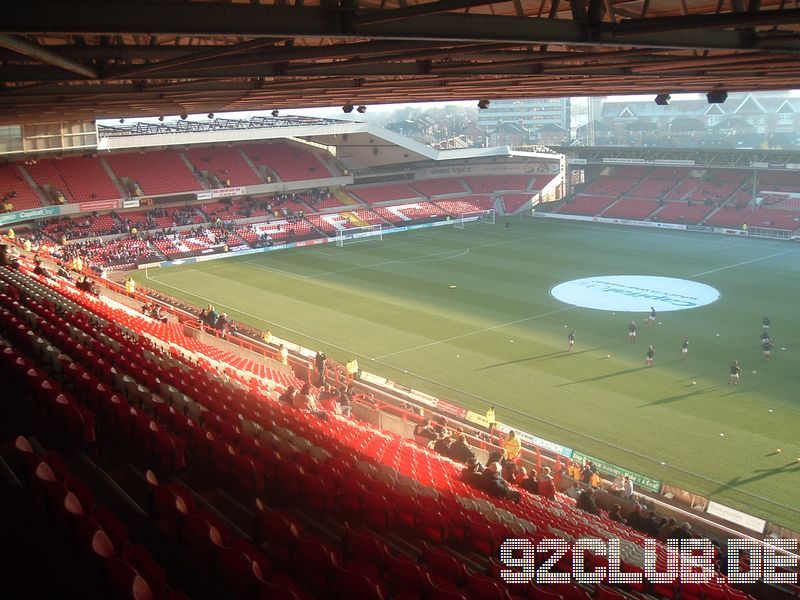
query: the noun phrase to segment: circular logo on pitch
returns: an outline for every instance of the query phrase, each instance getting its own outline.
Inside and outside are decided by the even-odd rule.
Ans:
[[[652,306],[656,311],[663,312],[691,309],[711,304],[719,298],[720,294],[714,287],[698,282],[674,278],[650,276],[599,276],[573,280],[559,284],[551,289],[551,295],[562,302],[576,306],[601,310],[627,312],[648,312]]]

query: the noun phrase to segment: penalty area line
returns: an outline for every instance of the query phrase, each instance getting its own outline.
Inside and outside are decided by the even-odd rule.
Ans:
[[[698,277],[733,268],[762,261],[792,253],[795,250],[789,250],[776,253],[770,255],[733,264],[698,273],[688,276],[691,277]]]
[[[577,306],[567,306],[559,309],[520,319],[514,321],[506,322],[483,328],[470,331],[465,333],[434,341],[412,347],[381,355],[372,358],[372,360],[377,361],[393,356],[426,348],[471,336],[493,330],[522,323],[578,308]]]

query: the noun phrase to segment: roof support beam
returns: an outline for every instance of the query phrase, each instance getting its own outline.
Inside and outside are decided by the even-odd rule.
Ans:
[[[468,41],[491,43],[598,45],[698,49],[710,48],[735,50],[761,47],[761,38],[751,32],[720,29],[800,22],[800,9],[769,10],[756,13],[731,13],[623,21],[615,26],[607,23],[591,25],[585,21],[454,13],[450,12],[428,15],[423,19],[404,19],[366,24],[352,23],[349,31],[344,31],[341,11],[310,7],[214,3],[192,3],[188,19],[186,3],[159,3],[157,12],[151,2],[103,2],[82,0],[66,3],[49,0],[10,0],[5,3],[1,28],[7,32],[28,33],[55,31],[71,33],[171,35],[322,38],[331,39],[366,38],[375,40]],[[800,52],[800,41],[794,35],[772,40],[769,49]],[[573,6],[585,8],[585,0],[573,0]]]
[[[400,7],[399,9],[382,10],[366,12],[357,16],[354,21],[358,25],[404,19],[421,16],[456,10],[462,10],[474,7],[496,4],[498,0],[437,0],[439,1]]]
[[[87,78],[97,78],[98,74],[94,69],[75,61],[63,57],[38,45],[31,43],[24,39],[9,35],[0,34],[0,45],[15,52],[35,59],[40,61],[80,75]]]

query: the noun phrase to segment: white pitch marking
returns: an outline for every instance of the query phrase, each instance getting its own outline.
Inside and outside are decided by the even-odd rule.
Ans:
[[[369,357],[361,353],[354,350],[320,338],[315,337],[306,333],[284,325],[275,321],[271,321],[231,305],[227,305],[221,302],[213,301],[213,305],[225,308],[238,313],[258,320],[269,325],[277,327],[314,341],[342,350],[353,356],[369,359]],[[155,278],[146,273],[145,275],[148,280],[155,281],[162,285],[205,301],[211,300],[188,290],[167,283],[161,280]]]
[[[381,360],[385,358],[421,349],[467,337],[473,335],[533,320],[545,317],[554,314],[578,308],[574,306],[569,306],[560,309],[520,319],[470,331],[459,335],[449,337],[393,352],[373,357],[372,360]]]
[[[745,265],[781,256],[794,252],[793,250],[789,250],[754,259],[749,260],[702,272],[691,275],[688,277],[698,277],[721,271]]]

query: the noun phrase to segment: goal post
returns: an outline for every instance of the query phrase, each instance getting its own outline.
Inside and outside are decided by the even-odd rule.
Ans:
[[[383,229],[382,224],[374,224],[361,227],[352,227],[338,230],[334,240],[337,247],[342,247],[353,243],[374,240],[383,240]]]
[[[495,209],[487,209],[485,210],[480,210],[473,212],[461,213],[455,221],[455,227],[459,229],[464,229],[466,224],[473,223],[483,223],[496,224],[496,213]]]

